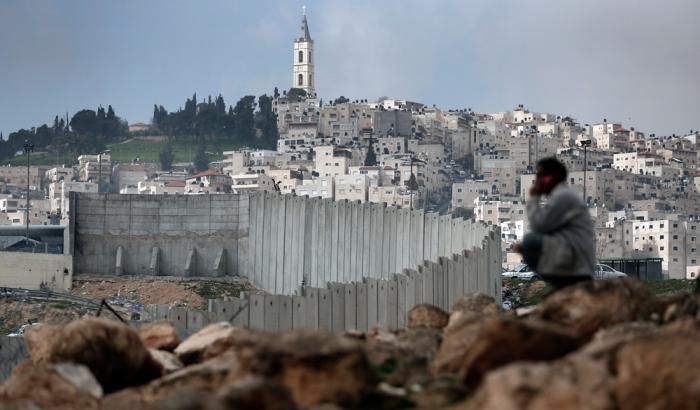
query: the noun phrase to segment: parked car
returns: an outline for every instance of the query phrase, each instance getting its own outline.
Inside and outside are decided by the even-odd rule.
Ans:
[[[623,277],[628,276],[625,273],[618,271],[607,265],[603,264],[596,264],[595,268],[594,277],[596,279],[609,279]]]
[[[513,270],[502,272],[502,278],[513,278],[517,279],[530,281],[531,280],[539,280],[540,278],[528,265],[523,263],[515,267]]]

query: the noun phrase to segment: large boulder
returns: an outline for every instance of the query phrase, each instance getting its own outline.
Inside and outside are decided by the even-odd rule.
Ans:
[[[573,354],[593,360],[603,360],[611,366],[618,351],[631,341],[653,336],[659,334],[659,329],[655,324],[648,322],[631,322],[620,324],[599,330],[587,344]]]
[[[185,367],[158,379],[143,388],[143,397],[145,401],[152,401],[166,397],[181,389],[186,388],[211,393],[217,391],[223,384],[231,372],[236,373],[239,371],[238,360],[232,355],[225,355],[197,364]]]
[[[288,390],[279,384],[268,379],[257,377],[248,377],[233,383],[220,390],[214,398],[214,400],[220,410],[229,409],[246,409],[285,410],[295,410],[297,407]]]
[[[46,364],[37,366],[27,363],[15,368],[10,378],[0,385],[0,407],[8,406],[37,405],[46,410],[99,409],[99,401],[103,393],[102,389],[88,368],[79,364],[68,363]]]
[[[498,305],[493,297],[480,292],[476,292],[474,293],[469,293],[462,296],[452,307],[451,312],[454,313],[459,311],[467,313],[486,314],[498,314],[503,312],[502,307]]]
[[[388,384],[396,386],[408,386],[416,384],[423,384],[429,381],[430,377],[428,370],[429,364],[439,349],[442,338],[441,331],[434,329],[412,329],[393,331],[378,328],[373,330],[368,334],[366,343],[364,344],[367,356],[373,366]]]
[[[74,321],[63,327],[40,327],[35,331],[31,330],[26,334],[27,345],[32,361],[36,364],[71,362],[82,364],[88,367],[100,383],[105,392],[110,392],[129,386],[141,385],[160,376],[162,369],[147,350],[135,329],[119,322],[98,318],[89,318]]]
[[[139,334],[145,346],[150,349],[154,349],[170,351],[174,350],[180,343],[180,339],[178,331],[170,322],[162,321],[143,324],[139,329]]]
[[[555,323],[574,330],[583,337],[591,337],[598,329],[621,323],[649,319],[656,311],[656,303],[651,293],[640,281],[630,278],[588,281],[567,287],[552,294],[543,301],[533,312],[533,316],[538,317],[543,320]]]
[[[616,407],[612,392],[613,378],[604,362],[598,361],[568,358],[549,363],[515,363],[489,373],[471,398],[452,408],[456,410],[546,410],[550,409],[565,410],[614,410]]]
[[[459,327],[467,323],[478,321],[487,316],[500,315],[504,313],[503,309],[496,303],[494,298],[485,294],[478,292],[463,295],[453,306],[446,329],[444,330],[448,331],[453,328]]]
[[[670,409],[700,409],[700,384],[698,380],[698,370],[700,366],[700,345],[696,334],[684,334],[667,332],[654,337],[641,339],[629,343],[618,352],[615,367],[618,376],[615,385],[615,394],[621,410]]]
[[[454,374],[459,376],[466,386],[474,387],[487,372],[515,361],[539,361],[556,359],[576,349],[581,343],[574,333],[555,325],[533,320],[521,320],[500,316],[486,317],[479,321],[467,322],[446,332],[441,347],[431,365],[432,372],[436,375]]]
[[[269,379],[288,389],[296,405],[300,407],[308,407],[323,403],[337,404],[343,406],[351,406],[359,402],[362,397],[376,385],[374,372],[370,366],[361,344],[356,341],[345,337],[319,332],[290,332],[270,334],[262,333],[245,335],[234,342],[231,349],[237,360],[238,371],[229,373],[227,379],[233,381],[250,376],[257,376]]]
[[[662,316],[663,321],[667,323],[676,320],[687,317],[696,318],[700,318],[700,295],[689,293],[691,292],[682,292],[677,294],[659,297],[658,300],[659,308],[659,312]]]
[[[137,388],[124,389],[106,396],[103,400],[100,410],[121,410],[125,409],[132,410],[223,410],[223,408],[216,405],[211,394],[190,388],[186,386],[164,396],[151,400],[146,400],[143,396],[141,389]]]
[[[182,362],[172,353],[168,351],[148,348],[149,352],[151,356],[160,366],[163,370],[164,373],[171,373],[175,371],[180,370],[183,366]]]
[[[200,362],[216,356],[228,350],[235,341],[236,336],[248,334],[248,330],[236,327],[227,322],[218,322],[206,326],[186,339],[175,348],[174,352],[183,363],[188,364]]]
[[[424,328],[433,329],[441,329],[445,327],[449,320],[449,315],[443,310],[438,307],[428,304],[418,304],[408,311],[407,326],[410,329]]]

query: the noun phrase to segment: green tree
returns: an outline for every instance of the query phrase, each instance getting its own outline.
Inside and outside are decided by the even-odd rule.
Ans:
[[[255,103],[255,96],[244,96],[239,100],[234,108],[234,114],[235,118],[234,131],[236,137],[242,144],[254,144],[255,140],[255,119],[254,115]]]
[[[277,118],[272,109],[272,99],[265,94],[258,97],[258,102],[259,110],[257,114],[256,123],[258,129],[259,129],[262,136],[263,146],[269,149],[276,149],[279,135],[277,125]]]
[[[96,135],[98,130],[98,121],[96,112],[88,109],[78,111],[71,119],[70,122],[70,126],[73,132],[80,134],[91,135]]]
[[[343,96],[339,96],[333,103],[334,105],[339,104],[345,103],[349,102],[349,99]]]
[[[370,137],[370,141],[364,164],[366,166],[375,166],[377,163],[376,153],[374,151],[373,143],[371,138]]]
[[[415,191],[419,189],[416,177],[414,173],[411,173],[409,180],[407,182],[407,187],[412,190]]]
[[[169,139],[168,141],[164,146],[159,155],[159,157],[162,171],[168,171],[172,169],[172,165],[174,160],[174,155],[171,142]]]
[[[293,101],[300,101],[306,98],[307,94],[305,90],[304,89],[296,88],[290,88],[288,92],[286,94],[287,98]]]
[[[205,149],[206,148],[204,143],[200,142],[197,147],[194,162],[195,167],[197,171],[201,172],[207,170],[209,167],[209,159]]]

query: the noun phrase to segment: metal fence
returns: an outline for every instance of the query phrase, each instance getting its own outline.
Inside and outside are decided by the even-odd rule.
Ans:
[[[601,260],[600,263],[610,266],[614,269],[641,280],[659,280],[663,279],[662,272],[662,258],[645,258],[643,259],[617,259]]]

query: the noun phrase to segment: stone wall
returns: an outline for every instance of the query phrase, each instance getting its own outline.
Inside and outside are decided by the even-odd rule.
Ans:
[[[42,282],[52,290],[63,291],[68,290],[72,287],[73,259],[70,255],[43,253],[13,252],[0,252],[0,286],[36,290],[40,289]]]

